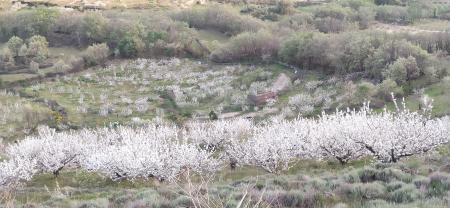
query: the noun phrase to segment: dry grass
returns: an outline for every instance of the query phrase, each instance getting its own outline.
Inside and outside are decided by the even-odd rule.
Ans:
[[[1,0],[0,3],[0,10],[1,10],[5,9],[10,8],[11,4],[11,2],[7,0]]]

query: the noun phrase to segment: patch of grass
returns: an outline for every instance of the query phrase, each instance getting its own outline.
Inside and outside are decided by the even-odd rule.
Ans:
[[[424,19],[414,22],[413,26],[419,29],[423,30],[442,31],[450,31],[450,25],[449,25],[447,20],[431,19]]]
[[[20,80],[24,80],[37,77],[40,75],[36,74],[2,74],[1,73],[0,78],[4,83],[20,81]]]
[[[222,33],[215,30],[207,29],[201,29],[197,30],[199,37],[201,40],[210,41],[217,41],[220,43],[224,43],[228,41],[230,37],[225,35]]]

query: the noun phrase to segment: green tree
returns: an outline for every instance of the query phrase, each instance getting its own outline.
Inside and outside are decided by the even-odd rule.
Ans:
[[[345,34],[342,40],[336,40],[336,42],[341,42],[343,46],[340,46],[338,61],[336,65],[338,72],[342,74],[354,72],[364,71],[364,64],[366,60],[371,55],[372,55],[375,49],[371,42],[372,38],[368,37],[363,34]]]
[[[110,51],[108,46],[104,43],[102,44],[95,44],[91,46],[89,46],[83,54],[83,58],[87,66],[92,66],[100,64],[103,64],[109,56],[110,55]]]
[[[106,39],[107,35],[107,27],[108,23],[107,19],[102,16],[98,14],[88,14],[84,16],[82,24],[82,32],[88,40],[88,43],[102,42]]]
[[[390,40],[386,38],[378,40],[382,44],[375,51],[365,62],[365,66],[373,78],[382,79],[383,77],[383,70],[386,69],[400,58],[406,59],[410,56],[414,58],[418,69],[410,68],[411,72],[405,76],[408,76],[405,78],[417,78],[417,74],[415,71],[419,70],[419,76],[422,70],[429,66],[430,62],[430,55],[426,51],[415,45],[405,40],[399,40],[394,38]],[[399,67],[398,63],[396,67]]]
[[[31,57],[33,60],[39,63],[40,63],[47,59],[48,57],[48,43],[45,37],[37,35],[32,37],[29,40],[28,48],[27,52],[27,56]]]
[[[126,57],[128,58],[137,56],[138,54],[137,44],[132,36],[128,35],[126,35],[119,43],[118,47],[121,56]]]
[[[310,70],[313,69],[329,69],[331,62],[331,56],[335,55],[331,49],[332,45],[333,45],[328,36],[320,33],[300,33],[286,40],[282,45],[280,50],[279,55],[282,61]]]
[[[159,32],[152,31],[148,32],[146,38],[147,44],[154,44],[156,41],[161,40],[165,40],[167,37],[167,33],[163,32]]]
[[[54,22],[55,22],[57,18],[60,14],[57,10],[49,8],[42,7],[38,7],[35,11],[33,18],[33,28],[35,33],[33,34],[37,35],[41,35],[46,36]]]
[[[22,39],[16,36],[12,36],[7,43],[7,45],[9,49],[13,56],[18,56],[19,54],[19,52],[24,43]]]
[[[376,88],[372,83],[368,82],[361,82],[361,83],[357,85],[355,94],[354,95],[353,104],[357,104],[356,105],[363,103],[365,100],[369,100],[377,93]]]
[[[4,48],[6,49],[3,49],[3,51],[0,55],[0,61],[6,63],[8,65],[14,65],[15,63],[13,56],[11,52],[8,48]]]
[[[433,7],[430,2],[423,1],[419,0],[409,0],[407,9],[409,16],[410,21],[413,22],[416,20],[428,17],[432,17],[433,15]]]
[[[365,29],[369,28],[370,23],[374,21],[375,19],[375,14],[376,16],[374,9],[371,7],[360,7],[357,12],[357,18],[360,30],[361,29]]]
[[[410,65],[409,60],[404,58],[398,58],[400,59],[396,60],[393,64],[389,65],[383,75],[386,78],[391,79],[395,81],[399,84],[402,84],[406,82],[408,78],[408,74],[407,70],[408,65]]]
[[[378,87],[377,94],[379,98],[386,100],[390,100],[391,98],[391,93],[394,93],[395,96],[398,97],[403,95],[403,91],[401,87],[398,86],[396,82],[390,79],[387,79],[385,80],[376,87]]]

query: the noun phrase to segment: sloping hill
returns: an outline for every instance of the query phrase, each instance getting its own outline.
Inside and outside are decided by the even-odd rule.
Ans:
[[[191,6],[197,4],[204,4],[209,0],[7,0],[4,2],[0,3],[0,8],[6,9],[13,4],[21,4],[33,6],[37,5],[52,6],[77,7],[85,6],[86,7],[102,8],[106,9],[117,8],[128,8],[126,9],[135,8],[144,8],[167,7],[174,7],[183,8]]]

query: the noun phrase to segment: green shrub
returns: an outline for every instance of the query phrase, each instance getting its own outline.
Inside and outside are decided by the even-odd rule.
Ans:
[[[387,6],[381,6],[377,8],[375,19],[382,22],[390,23],[407,24],[411,23],[411,19],[409,17],[408,11],[406,7],[398,6],[391,6],[385,5]]]
[[[299,33],[294,36],[289,38],[282,43],[279,54],[280,59],[285,62],[295,65],[308,70],[315,69],[322,69],[329,68],[331,64],[331,60],[330,55],[332,55],[330,45],[331,47],[330,39],[325,35],[318,33]]]
[[[369,167],[367,168],[362,169],[357,173],[359,174],[359,178],[362,183],[366,183],[375,181],[377,179],[376,175],[377,176],[378,171],[375,169]]]
[[[149,201],[153,201],[158,200],[159,196],[160,197],[158,192],[156,190],[152,189],[146,189],[144,190],[139,192],[135,194],[135,198],[140,200],[141,199],[145,199]]]
[[[390,207],[388,202],[382,199],[374,199],[376,200],[371,200],[367,202],[363,205],[366,205],[363,207],[368,208],[375,208]]]
[[[396,82],[390,79],[385,79],[383,82],[376,86],[378,87],[377,92],[377,96],[387,101],[392,99],[392,97],[391,93],[394,93],[394,96],[397,97],[401,97],[403,96],[403,92],[402,88],[397,85]]]
[[[337,3],[344,7],[348,7],[354,10],[358,10],[362,7],[374,6],[373,5],[373,1],[363,0],[341,0],[338,2]]]
[[[127,35],[119,42],[118,47],[119,51],[121,56],[124,57],[128,58],[135,57],[138,55],[138,45],[135,40],[132,36]]]
[[[334,57],[333,62],[333,67],[336,68],[337,72],[341,74],[351,73],[356,72],[361,72],[365,70],[364,63],[375,50],[375,48],[372,42],[373,42],[374,37],[369,36],[362,34],[345,33],[340,35],[336,37],[329,37],[334,40],[334,44],[336,45],[334,50],[330,50],[332,56]]]
[[[274,178],[271,182],[272,184],[283,188],[287,188],[289,184],[288,180],[286,178],[282,177],[276,177],[278,178]]]
[[[11,12],[4,12],[0,13],[0,41],[6,41],[13,36],[17,36],[23,39],[29,38],[35,35],[47,36],[47,35],[55,21],[61,15],[58,11],[54,9],[42,7],[38,7],[38,8],[22,10]]]
[[[386,189],[382,184],[375,182],[373,183],[360,183],[350,184],[346,186],[341,187],[340,192],[342,195],[343,193],[346,198],[353,200],[366,200],[375,199],[383,197],[386,191]]]
[[[420,195],[419,191],[413,186],[415,185],[402,185],[401,187],[391,192],[388,197],[390,201],[392,201],[398,203],[405,203],[412,202],[419,199]]]
[[[386,169],[379,170],[379,171],[376,175],[376,180],[382,181],[385,182],[390,182],[396,180],[403,181],[401,182],[409,183],[413,180],[413,176],[398,169],[392,168],[384,168]]]
[[[442,19],[450,20],[450,6],[448,5],[442,5],[438,7],[437,7],[434,13],[434,17],[436,17]]]
[[[315,22],[316,27],[319,31],[327,33],[334,32],[339,32],[343,31],[348,27],[350,19],[349,17],[354,15],[350,9],[342,7],[338,5],[332,5],[328,6],[320,7],[313,11]]]
[[[375,19],[376,13],[372,7],[361,7],[357,10],[356,19],[358,22],[360,30],[361,29],[368,29],[370,25]]]
[[[13,65],[15,64],[15,61],[13,55],[9,49],[7,48],[5,48],[0,55],[0,59],[3,63],[0,62],[0,64]]]
[[[262,20],[277,21],[280,17],[280,15],[279,15],[281,11],[279,7],[275,6],[251,6],[249,5],[244,8],[240,10],[241,14],[249,14],[254,17]]]
[[[295,31],[313,30],[315,28],[314,24],[314,20],[312,14],[308,13],[299,13],[287,16],[286,16],[278,22],[279,27],[289,28]]]
[[[47,59],[49,54],[48,49],[48,43],[45,37],[37,35],[32,37],[28,40],[27,56],[31,57],[33,61],[40,63]]]
[[[282,207],[294,207],[311,208],[323,206],[324,202],[324,198],[321,194],[310,191],[311,192],[293,191],[289,191],[287,192],[279,192],[277,197],[277,201],[279,202]]]
[[[345,182],[350,183],[356,183],[360,182],[360,177],[359,170],[353,170],[349,171],[342,176],[342,178]]]
[[[401,84],[405,83],[405,82],[419,77],[421,73],[421,69],[418,66],[415,58],[411,56],[407,57],[409,58],[405,58],[401,57],[394,62],[393,64],[389,65],[387,69],[383,74],[383,76],[387,79],[391,79],[395,81],[399,84]]]
[[[405,186],[406,184],[404,182],[398,181],[393,181],[389,183],[386,186],[388,192],[392,192],[397,190]]]
[[[211,60],[215,62],[226,62],[246,60],[266,60],[274,58],[278,52],[279,47],[279,43],[277,39],[273,35],[268,32],[264,31],[260,31],[256,33],[250,32],[240,34],[233,38],[227,43],[221,47],[212,52],[210,56]]]
[[[429,176],[429,179],[430,181],[428,185],[427,195],[430,197],[438,197],[443,196],[446,192],[450,190],[450,182],[449,177],[447,174],[439,172],[435,172]]]
[[[168,34],[164,32],[149,31],[147,34],[146,39],[146,43],[148,44],[152,44],[156,43],[159,40],[166,40]]]
[[[80,208],[99,208],[103,207],[108,206],[108,202],[107,199],[105,199],[101,198],[103,199],[98,199],[90,201],[78,202],[73,206],[71,207]]]
[[[205,7],[207,8],[196,8],[185,10],[172,14],[172,18],[176,20],[182,21],[188,23],[190,27],[201,29],[212,29],[231,35],[235,35],[245,31],[250,31],[255,32],[263,27],[262,23],[256,19],[247,16],[243,16],[233,10],[233,8],[222,6],[214,5],[216,6]]]
[[[402,0],[374,0],[374,3],[377,5],[400,5],[402,4]]]
[[[109,23],[107,19],[101,15],[96,13],[89,13],[86,15],[84,15],[82,20],[81,27],[81,34],[82,34],[86,37],[88,45],[89,44],[96,43],[105,41],[107,36],[107,27]]]
[[[372,83],[364,81],[360,82],[362,83],[357,84],[356,91],[353,96],[352,103],[350,104],[357,105],[363,103],[368,100],[372,100],[371,99],[377,92],[377,91],[376,87]]]
[[[415,0],[408,2],[407,8],[409,21],[413,22],[419,19],[432,17],[435,9],[435,7],[431,2],[425,1],[419,1]]]
[[[293,5],[293,1],[291,0],[279,0],[281,1],[277,1],[276,8],[276,12],[280,14],[284,15],[292,13],[294,9]]]
[[[383,75],[383,71],[389,71],[384,77],[395,77],[396,81],[403,82],[403,80],[413,79],[417,77],[417,74],[421,74],[423,69],[430,65],[429,61],[430,57],[428,53],[419,47],[405,40],[399,39],[388,40],[380,39],[381,44],[365,61],[365,69],[375,78],[382,80]],[[399,58],[404,58],[396,64],[394,64]],[[388,66],[392,67],[391,69],[387,70]],[[396,53],[392,53],[392,51],[396,51]]]
[[[78,71],[84,68],[85,63],[83,58],[79,57],[71,57],[69,60],[69,67],[73,70]]]
[[[93,66],[97,65],[102,64],[106,61],[110,54],[110,51],[108,46],[104,43],[102,44],[95,44],[90,46],[85,50],[83,54],[83,58],[87,66]]]
[[[22,39],[16,36],[12,36],[7,43],[7,45],[9,49],[13,56],[18,56],[19,54],[19,52],[24,43]]]
[[[173,204],[177,207],[193,207],[193,204],[190,198],[186,196],[179,196],[178,198],[174,200]]]

